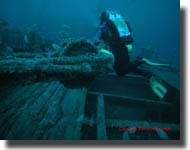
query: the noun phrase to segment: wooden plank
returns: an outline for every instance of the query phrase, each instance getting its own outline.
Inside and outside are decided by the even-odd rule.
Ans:
[[[10,95],[12,95],[11,99],[12,101],[11,103],[7,102],[7,103],[3,103],[1,104],[1,108],[0,112],[1,116],[0,123],[1,127],[8,121],[6,120],[11,118],[9,117],[11,117],[19,111],[21,107],[22,108],[27,102],[28,97],[29,98],[31,94],[35,92],[35,90],[36,90],[40,87],[39,84],[34,84],[29,87],[25,87],[24,93],[20,93],[20,92],[21,91],[24,92],[20,89],[19,91],[19,88],[15,88],[18,90],[14,93],[10,93]],[[8,102],[10,100],[8,99],[7,99]],[[16,93],[18,94],[15,95],[15,93]],[[17,93],[17,92],[19,92],[19,93]],[[13,97],[15,96],[15,98]],[[19,94],[21,95],[18,95]],[[6,99],[5,101],[6,102]]]
[[[102,94],[100,94],[99,96],[98,94],[97,101],[97,136],[98,140],[107,140],[106,130],[105,115],[105,111],[104,98]]]
[[[62,140],[80,140],[81,136],[82,121],[84,117],[85,102],[87,93],[87,89],[69,89],[66,94],[61,105],[62,113],[62,119],[58,122],[57,126],[54,127],[53,132],[58,132],[54,137],[55,139]]]
[[[19,99],[26,101],[25,105],[23,102],[22,105],[20,107],[16,108],[15,105],[10,106],[7,112],[2,114],[2,118],[4,115],[3,125],[1,125],[1,128],[0,135],[7,139],[13,139],[16,134],[20,135],[20,133],[17,133],[13,127],[14,123],[21,117],[21,115],[25,113],[24,111],[27,110],[26,107],[31,106],[31,103],[36,100],[39,96],[40,93],[41,95],[46,88],[47,86],[47,84],[43,85],[40,83],[36,83],[38,84],[31,85],[30,88],[27,86],[28,88],[25,87],[27,92],[25,92],[25,94],[18,99],[15,99],[15,102],[19,103]],[[8,138],[8,134],[11,132],[12,132],[10,136]],[[34,87],[35,87],[33,92],[33,88]],[[12,135],[13,134],[15,135]]]
[[[20,99],[23,95],[24,97],[23,93],[29,92],[31,86],[16,86],[16,87],[9,91],[8,95],[7,95],[1,100],[0,105],[0,113],[2,113],[6,111],[7,109],[8,107],[8,109],[15,105],[17,102],[18,104],[17,99]]]
[[[38,96],[31,105],[26,105],[23,107],[23,111],[20,111],[18,119],[16,120],[12,126],[10,131],[8,135],[7,133],[7,139],[31,139],[29,140],[33,139],[33,134],[32,134],[38,125],[40,121],[41,120],[42,120],[44,112],[46,111],[46,107],[45,106],[47,103],[50,97],[52,96],[59,84],[59,82],[53,82],[49,84],[47,88],[42,94],[43,95]],[[22,136],[25,135],[25,132],[30,132],[29,137]]]
[[[145,105],[143,106],[147,105],[153,107],[157,106],[161,106],[165,107],[163,106],[169,107],[173,105],[171,103],[155,100],[149,99],[137,98],[133,97],[125,96],[118,95],[105,93],[101,93],[104,97],[110,98],[116,101],[121,101],[125,102],[129,103],[128,102],[139,105],[140,104]],[[97,95],[101,94],[97,92],[88,92],[88,94]]]
[[[53,80],[60,79],[57,77],[61,77],[63,79],[62,82],[68,83],[68,81],[73,82],[71,83],[76,82],[77,85],[79,80],[79,78],[84,82],[90,83],[89,82],[89,80],[92,81],[92,79],[98,75],[103,75],[110,70],[112,65],[113,65],[114,60],[113,55],[108,54],[104,52],[98,52],[96,55],[92,54],[82,54],[78,56],[65,56],[57,57],[23,58],[12,58],[8,59],[0,60],[0,79],[9,79],[13,77],[19,79],[21,79],[25,77],[28,81],[45,80]],[[81,80],[80,83],[81,85]]]
[[[16,97],[15,95],[16,100],[15,98],[14,102],[15,100],[15,104],[11,105],[8,106],[6,113],[1,113],[1,121],[0,126],[1,124],[0,132],[1,138],[6,139],[4,138],[8,139],[7,137],[10,132],[14,133],[15,136],[14,128],[12,128],[12,127],[16,121],[20,118],[20,116],[23,112],[23,108],[26,104],[28,101],[29,95],[36,92],[34,91],[41,86],[39,85],[41,84],[34,84],[36,85],[32,85],[31,88],[27,87],[25,87],[26,90],[24,95],[19,97]],[[21,106],[16,106],[19,104]],[[7,107],[5,106],[4,106],[5,108]],[[12,138],[14,137],[9,137]]]
[[[145,98],[159,100],[152,90],[147,82],[144,78],[140,77],[135,77],[131,76],[121,77],[110,75],[106,75],[105,77],[97,78],[94,80],[89,89],[90,92],[95,92],[118,95],[123,96],[128,96],[138,98]]]
[[[54,126],[61,117],[61,113],[59,107],[60,109],[60,104],[62,99],[61,99],[64,94],[66,90],[62,84],[61,83],[55,92],[54,91],[53,97],[52,95],[48,101],[47,105],[43,106],[48,110],[44,113],[43,119],[41,120],[36,128],[34,133],[33,134],[33,138],[36,139],[46,139],[45,134],[48,130]],[[27,138],[27,135],[26,136]]]

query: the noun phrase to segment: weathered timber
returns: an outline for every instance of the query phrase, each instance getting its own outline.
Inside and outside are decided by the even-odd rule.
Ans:
[[[78,58],[63,58],[65,57],[59,58],[49,58],[43,59],[45,58],[39,59],[19,59],[5,60],[1,60],[0,63],[0,74],[21,74],[33,72],[52,73],[68,74],[68,72],[72,73],[77,72],[87,74],[91,72],[98,73],[101,71],[101,67],[104,71],[108,72],[105,70],[109,69],[109,66],[104,66],[109,64],[109,57],[105,58],[95,58],[93,59],[92,57],[86,58],[88,57],[84,56],[84,59]],[[107,61],[108,63],[105,62]]]
[[[19,140],[28,139],[34,139],[33,137],[33,133],[30,134],[29,137],[22,136],[27,132],[33,132],[36,128],[41,120],[43,119],[45,111],[46,111],[46,106],[49,100],[56,90],[60,84],[57,82],[53,82],[49,84],[48,88],[44,91],[42,95],[39,96],[33,104],[29,106],[25,106],[24,113],[22,113],[22,111],[18,113],[19,117],[15,121],[11,128],[11,129],[6,136],[6,139],[21,139]],[[26,130],[29,129],[30,129],[30,131]]]
[[[112,56],[106,54],[101,52],[100,52],[96,55],[86,55],[72,56],[74,57],[70,56],[52,57],[32,58],[34,59],[26,58],[14,58],[14,57],[10,59],[1,59],[0,62],[1,65],[15,65],[15,63],[19,65],[26,64],[34,63],[43,64],[47,64],[51,63],[56,65],[67,65],[85,63],[89,63],[93,65],[98,65],[95,63],[101,63],[105,62],[110,63],[111,60],[112,62]],[[36,55],[38,55],[37,53]]]
[[[109,100],[109,101],[113,101],[114,102],[115,100],[115,103],[121,102],[125,103],[125,102],[129,104],[129,103],[132,104],[141,105],[145,107],[146,106],[150,106],[154,108],[160,108],[161,110],[160,106],[162,106],[162,108],[168,108],[172,106],[172,104],[167,102],[157,101],[159,100],[154,100],[146,98],[139,98],[133,97],[123,96],[112,94],[104,93],[100,93],[104,96],[110,99]],[[96,95],[96,96],[100,94],[99,92],[90,92],[92,91],[88,92],[88,94],[92,95]]]
[[[111,70],[111,69],[113,65],[114,59],[112,55],[104,53],[105,52],[99,52],[98,54],[74,56],[75,57],[65,56],[60,57],[42,58],[17,58],[0,60],[0,77],[3,79],[9,78],[20,79],[18,78],[24,79],[28,81],[32,80],[33,81],[50,80],[48,79],[56,80],[60,80],[65,83],[69,84],[70,82],[73,83],[84,82],[88,83],[92,81],[96,76],[105,74],[106,73]]]
[[[104,99],[103,95],[99,94],[101,95],[98,95],[97,100],[97,134],[98,140],[107,140],[106,130],[105,117],[105,110]]]
[[[16,106],[20,104],[20,105],[22,104],[21,101],[24,100],[30,96],[30,94],[36,90],[39,90],[35,87],[37,87],[38,84],[37,82],[37,85],[35,84],[32,86],[27,86],[21,87],[19,86],[17,87],[8,94],[10,95],[6,95],[8,96],[2,98],[0,104],[0,113],[4,113],[8,110],[13,107],[14,108],[18,107]]]
[[[31,89],[33,89],[33,85],[32,88],[30,84],[30,86],[24,86],[26,90],[22,93],[18,92],[14,92],[19,96],[14,97],[16,98],[12,97],[13,101],[14,100],[12,104],[10,105],[3,105],[5,109],[7,109],[6,113],[2,113],[2,120],[1,128],[0,132],[1,138],[3,137],[7,139],[8,139],[8,132],[16,136],[20,135],[20,133],[16,133],[14,130],[14,128],[12,128],[13,124],[15,124],[21,115],[25,113],[25,107],[27,111],[28,106],[29,107],[38,99],[39,95],[40,95],[45,91],[48,86],[48,84],[36,83],[38,84],[34,84],[35,92]],[[27,101],[26,102],[26,104],[21,103],[19,102],[23,100]],[[23,91],[18,88],[15,89],[18,91]],[[18,107],[14,107],[18,104],[20,104],[20,106]],[[23,96],[21,95],[24,93],[25,93]],[[11,139],[13,138],[12,136]],[[26,125],[25,127],[27,127]]]
[[[61,110],[61,117],[59,121],[51,128],[47,131],[43,138],[45,139],[60,140],[80,140],[81,138],[81,131],[84,115],[85,103],[87,91],[86,89],[72,89],[74,90],[68,89],[60,104]]]
[[[53,96],[49,99],[49,101],[46,106],[47,110],[44,114],[44,116],[42,120],[40,121],[38,126],[35,130],[34,134],[33,135],[34,139],[48,139],[47,135],[46,137],[46,132],[51,128],[55,126],[57,122],[61,119],[62,115],[60,111],[60,104],[61,104],[63,99],[62,99],[66,92],[66,90],[62,84],[60,84],[58,88],[55,92]]]
[[[26,87],[25,86],[26,91],[24,92],[26,95],[21,96],[23,93],[14,92],[18,94],[19,94],[20,97],[16,97],[16,95],[14,100],[14,98],[10,98],[13,99],[11,103],[7,103],[7,105],[3,105],[1,104],[0,106],[3,106],[3,108],[1,112],[0,122],[1,128],[0,133],[1,133],[0,135],[3,136],[4,131],[6,134],[5,130],[6,131],[12,130],[8,128],[11,127],[11,126],[19,116],[20,115],[16,115],[19,114],[23,107],[24,104],[25,106],[27,102],[28,104],[28,99],[32,93],[36,94],[35,90],[36,91],[40,91],[37,89],[39,88],[38,84],[34,86],[33,87],[32,85],[30,89],[29,89]],[[17,87],[17,91],[21,91],[23,90],[19,90]],[[7,100],[9,100],[8,98]]]
[[[64,118],[67,120],[68,117],[69,119],[69,120],[65,122],[65,136],[64,134],[65,139],[70,140],[78,140],[82,137],[81,136],[82,120],[84,116],[85,103],[87,91],[87,89],[84,89],[80,90],[68,90],[66,95],[62,104],[62,110]]]
[[[118,77],[118,76],[110,74],[100,78],[99,77],[94,80],[91,85],[92,85],[90,89],[89,89],[91,92],[104,93],[112,95],[117,95],[125,97],[129,97],[145,99],[159,100],[153,92],[151,88],[149,86],[148,81],[144,80],[146,79],[140,76],[130,76]]]

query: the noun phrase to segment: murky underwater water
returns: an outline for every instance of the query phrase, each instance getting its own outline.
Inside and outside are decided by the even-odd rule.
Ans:
[[[180,138],[180,70],[180,17],[179,0],[119,0],[115,1],[105,0],[32,0],[28,1],[24,0],[8,0],[4,1],[0,1],[0,96],[2,97],[0,101],[0,139],[42,139],[53,140],[57,139],[62,140],[123,140],[164,140],[168,139],[173,140]],[[112,67],[112,55],[110,52],[102,53],[97,52],[98,48],[91,42],[93,41],[100,23],[100,14],[107,10],[116,11],[126,20],[129,22],[132,29],[132,35],[134,40],[133,47],[133,52],[130,56],[133,61],[138,55],[159,63],[169,64],[169,67],[162,67],[148,66],[144,66],[140,69],[151,71],[157,78],[148,78],[145,76],[130,73],[122,77],[116,75]],[[88,56],[76,58],[74,57],[88,52]],[[108,45],[101,43],[99,47],[103,46],[109,49]],[[85,39],[85,41],[79,39]]]

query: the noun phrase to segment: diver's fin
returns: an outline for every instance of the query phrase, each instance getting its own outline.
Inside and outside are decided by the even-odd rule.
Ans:
[[[169,67],[170,65],[169,64],[165,64],[157,63],[151,61],[145,58],[143,58],[143,62],[144,60],[147,65],[156,66],[165,67]]]
[[[153,76],[150,80],[150,86],[156,95],[161,99],[163,99],[167,93],[167,88],[160,82],[154,77]]]

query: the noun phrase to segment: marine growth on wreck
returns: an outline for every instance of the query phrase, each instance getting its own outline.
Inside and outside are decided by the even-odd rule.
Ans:
[[[161,47],[161,44],[166,43],[166,38],[177,34],[177,29],[173,26],[169,28],[158,24],[154,25],[156,16],[152,17],[150,15],[150,9],[144,7],[148,5],[159,6],[151,13],[156,14],[162,14],[162,12],[156,12],[163,7],[162,3],[153,5],[152,2],[144,6],[144,2],[133,1],[125,1],[120,0],[112,5],[106,1],[96,1],[93,6],[98,8],[90,8],[88,2],[76,0],[76,6],[67,2],[50,1],[49,3],[44,1],[42,9],[39,4],[31,2],[31,6],[38,6],[36,11],[30,12],[36,17],[28,19],[30,23],[25,25],[21,24],[15,25],[14,22],[0,14],[0,117],[0,139],[13,140],[125,140],[180,140],[181,127],[180,116],[180,70],[179,65],[175,58],[178,57],[177,46],[175,48],[176,52],[170,57],[166,50],[170,48],[171,44],[178,45],[175,39],[169,39],[167,44]],[[143,20],[141,15],[143,10],[146,13],[152,18],[152,22],[147,17]],[[171,0],[166,1],[164,7],[169,6],[174,9],[175,1],[171,5]],[[159,26],[160,31],[163,27],[163,32],[152,32]],[[64,12],[62,6],[67,6],[69,12]],[[71,8],[78,10],[76,14],[70,11]],[[166,21],[166,17],[171,15],[168,11],[163,19]],[[134,12],[140,6],[141,13]],[[176,20],[168,20],[168,25]],[[49,31],[43,28],[50,26]],[[62,24],[62,20],[69,23]],[[145,26],[147,20],[149,20],[148,25]],[[35,12],[40,13],[35,16]],[[172,33],[168,33],[170,28]],[[160,37],[162,33],[164,36]]]

